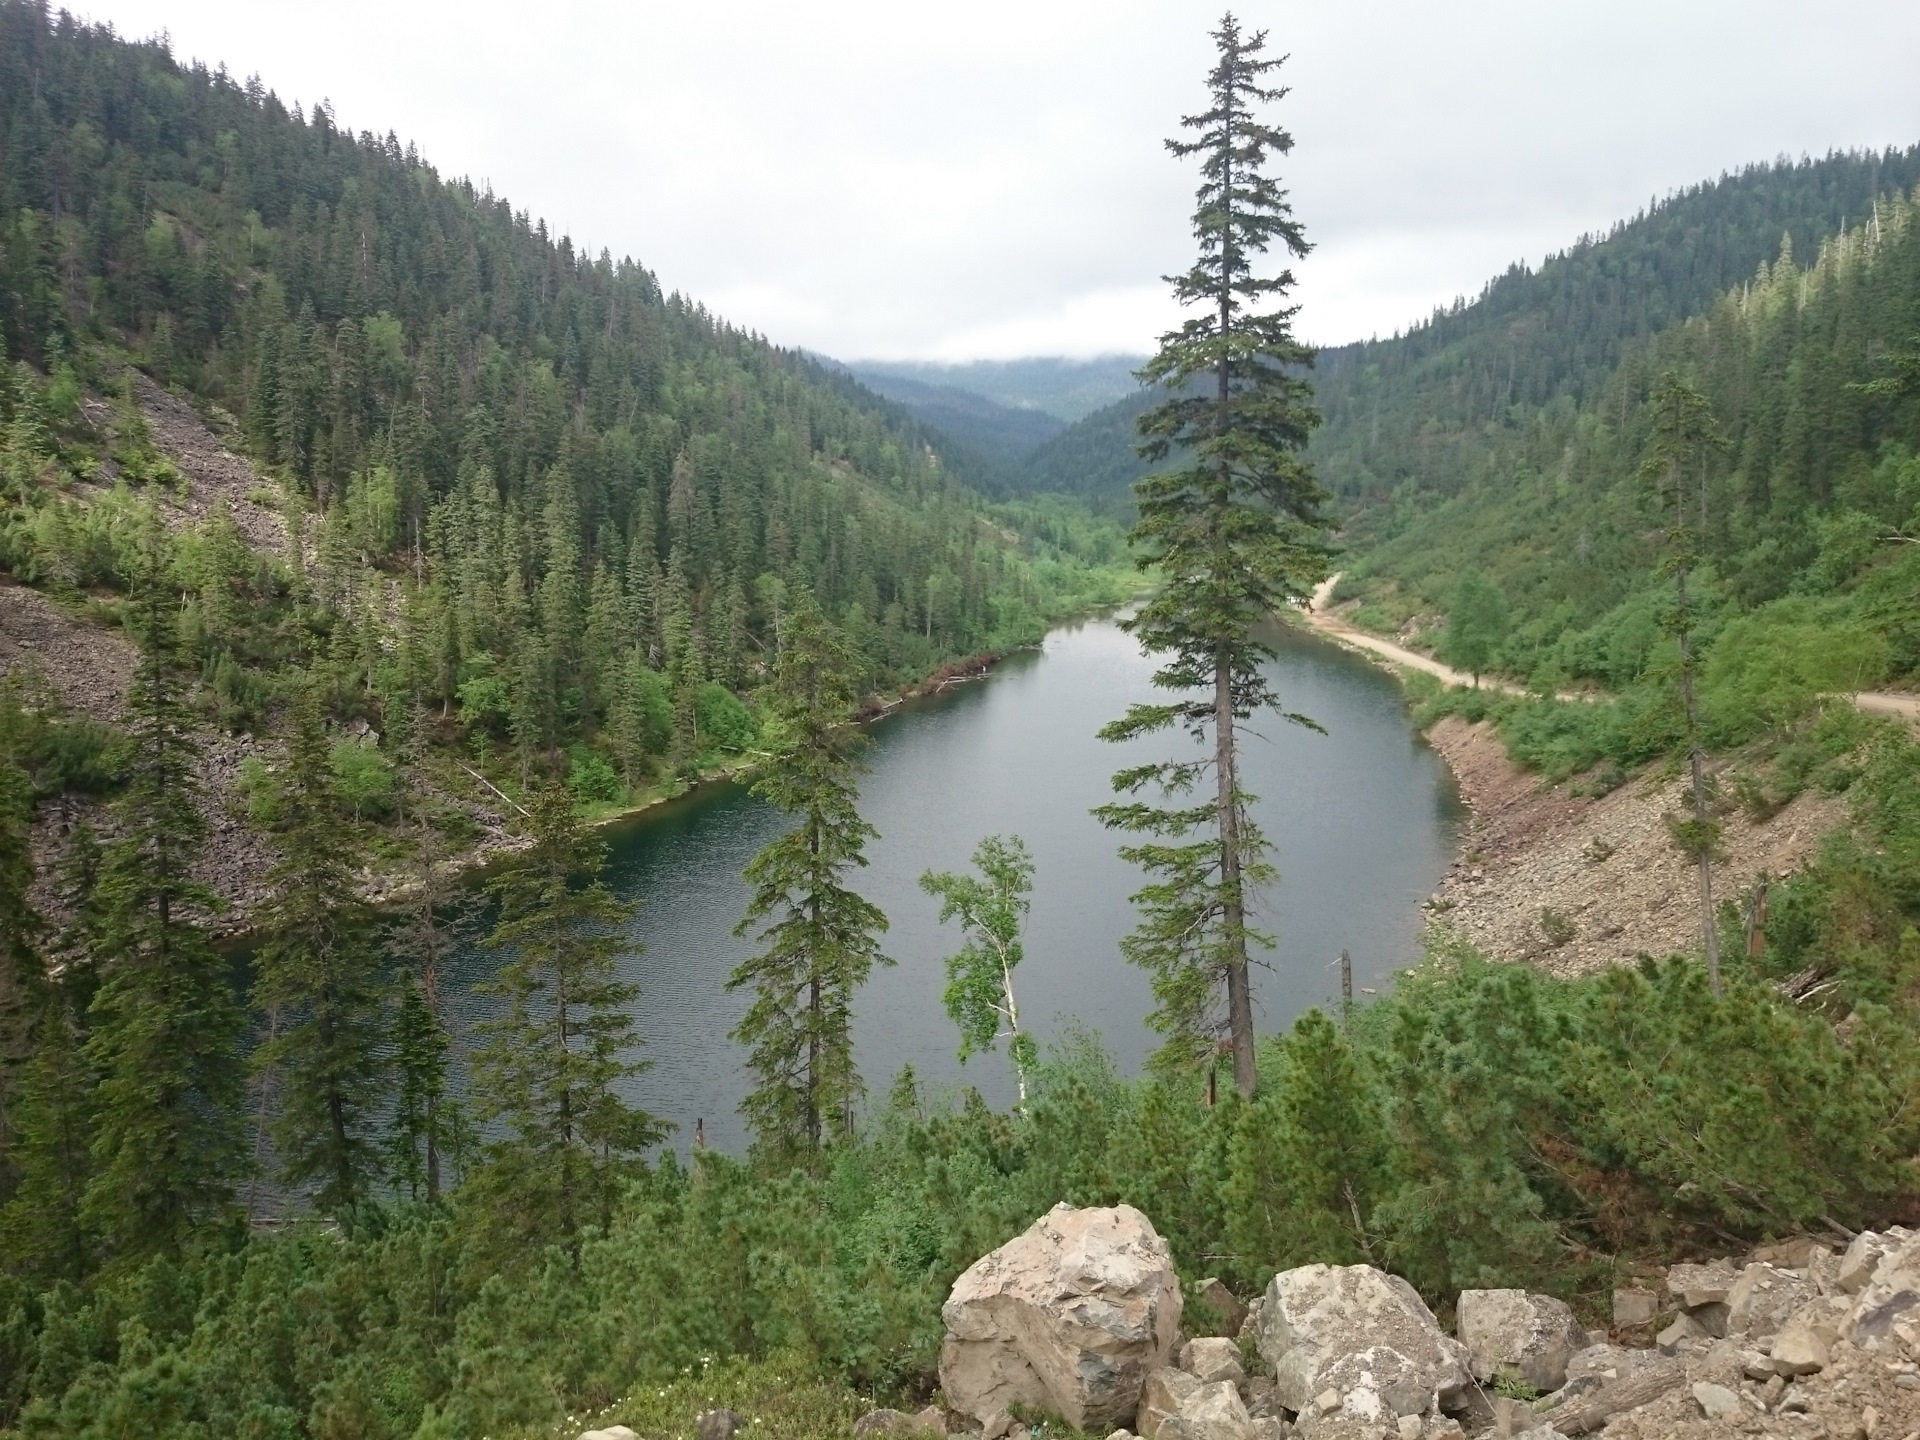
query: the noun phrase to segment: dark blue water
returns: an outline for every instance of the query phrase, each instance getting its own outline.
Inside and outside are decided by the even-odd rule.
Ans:
[[[1128,897],[1141,881],[1088,810],[1108,799],[1114,769],[1171,753],[1179,738],[1108,745],[1095,732],[1134,701],[1152,698],[1151,663],[1111,620],[1092,620],[1052,632],[1041,650],[1009,658],[989,678],[910,705],[875,726],[861,808],[881,833],[857,886],[892,919],[885,950],[898,964],[877,971],[856,1004],[856,1058],[869,1087],[879,1095],[907,1062],[931,1085],[975,1084],[994,1106],[1011,1104],[1014,1089],[1003,1054],[956,1061],[957,1036],[940,1003],[944,957],[959,941],[916,882],[925,869],[963,870],[978,839],[990,833],[1021,834],[1036,859],[1037,877],[1024,963],[1015,975],[1023,1022],[1044,1042],[1072,1021],[1097,1030],[1124,1068],[1135,1071],[1156,1039],[1143,1022],[1152,1005],[1147,976],[1122,960],[1117,944],[1134,922]],[[1396,681],[1346,650],[1290,629],[1279,629],[1273,677],[1287,708],[1314,716],[1326,735],[1269,719],[1247,754],[1244,773],[1282,874],[1257,919],[1278,941],[1254,982],[1261,1030],[1286,1028],[1304,1009],[1338,995],[1338,953],[1351,950],[1357,986],[1379,988],[1418,957],[1419,901],[1435,889],[1450,860],[1461,811],[1449,772],[1411,728]],[[631,1099],[678,1124],[683,1148],[702,1117],[709,1143],[738,1152],[747,1139],[735,1109],[747,1086],[739,1047],[727,1038],[749,1000],[723,984],[750,944],[731,935],[748,897],[739,874],[750,857],[790,822],[737,785],[708,787],[613,831],[608,878],[616,892],[640,903],[631,934],[645,949],[629,963],[649,1071],[633,1081]],[[448,991],[457,1024],[470,1025],[490,1002],[472,991],[494,963],[486,951],[468,950],[450,968]]]

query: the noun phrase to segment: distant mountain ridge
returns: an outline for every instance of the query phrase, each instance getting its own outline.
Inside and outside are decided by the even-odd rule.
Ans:
[[[1044,357],[950,363],[919,361],[850,361],[846,367],[883,394],[888,391],[872,382],[877,378],[909,381],[928,386],[962,391],[1011,409],[1039,411],[1071,424],[1138,389],[1134,373],[1148,358],[1143,355],[1116,354],[1087,359]]]

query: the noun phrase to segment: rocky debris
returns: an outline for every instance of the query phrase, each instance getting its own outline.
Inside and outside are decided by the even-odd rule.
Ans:
[[[1684,1323],[1662,1351],[1645,1345],[1647,1325],[1660,1314],[1656,1291],[1633,1286],[1617,1307],[1640,1342],[1616,1344],[1583,1332],[1565,1304],[1523,1291],[1463,1291],[1456,1307],[1459,1341],[1447,1336],[1405,1281],[1369,1267],[1308,1266],[1276,1275],[1248,1321],[1267,1374],[1247,1374],[1242,1351],[1218,1336],[1194,1339],[1145,1377],[1131,1429],[1115,1429],[1107,1440],[1569,1440],[1603,1431],[1609,1440],[1723,1440],[1765,1435],[1790,1440],[1920,1440],[1920,1239],[1903,1230],[1851,1244],[1842,1256],[1816,1240],[1783,1241],[1744,1258],[1673,1266],[1665,1281]],[[1023,1440],[1004,1412],[987,1424],[980,1440]],[[1552,1368],[1539,1376],[1558,1385],[1538,1385],[1522,1367],[1543,1358]],[[1551,1391],[1530,1402],[1514,1384]],[[1728,1335],[1708,1333],[1717,1312]]]
[[[1189,1341],[1182,1351],[1179,1362],[1179,1368],[1204,1384],[1223,1380],[1237,1385],[1247,1379],[1237,1342],[1222,1338],[1202,1338]]]
[[[1177,1368],[1163,1367],[1150,1372],[1143,1386],[1139,1406],[1133,1422],[1140,1435],[1146,1440],[1158,1440],[1162,1424],[1179,1415],[1183,1404],[1199,1390],[1201,1384],[1197,1378]]]
[[[1781,1269],[1764,1262],[1747,1265],[1727,1297],[1728,1313],[1726,1333],[1737,1335],[1771,1335],[1777,1333],[1794,1313],[1818,1294],[1803,1273]]]
[[[1168,1248],[1144,1215],[1131,1206],[1077,1209],[1062,1203],[1024,1233],[975,1263],[958,1278],[942,1312],[946,1332],[939,1374],[950,1407],[981,1422],[1019,1402],[1058,1416],[1080,1430],[1133,1420],[1148,1376],[1172,1358],[1181,1316],[1181,1291]]]
[[[1457,1334],[1467,1349],[1474,1378],[1484,1383],[1510,1373],[1538,1392],[1556,1391],[1565,1383],[1568,1363],[1575,1354],[1588,1347],[1586,1334],[1567,1305],[1558,1299],[1515,1289],[1461,1291],[1457,1306]]]
[[[1345,1266],[1310,1265],[1276,1274],[1263,1297],[1257,1342],[1260,1353],[1274,1372],[1278,1404],[1291,1411],[1305,1411],[1327,1393],[1336,1394],[1336,1408],[1359,1415],[1376,1411],[1388,1419],[1450,1407],[1472,1382],[1465,1348],[1442,1331],[1431,1312],[1406,1280],[1365,1265]],[[1336,1368],[1339,1382],[1372,1392],[1369,1399],[1338,1390],[1333,1381]]]
[[[250,462],[226,448],[191,405],[135,372],[136,397],[155,446],[172,461],[188,481],[185,505],[166,507],[196,523],[204,519],[216,500],[224,500],[237,529],[252,548],[284,557],[289,552],[286,525],[279,511],[252,498],[259,493],[277,494],[278,487],[255,470]]]
[[[1510,760],[1490,721],[1475,725],[1450,716],[1428,730],[1428,738],[1453,770],[1472,817],[1458,860],[1427,908],[1497,960],[1527,960],[1554,974],[1577,975],[1633,961],[1638,954],[1684,952],[1698,934],[1686,861],[1672,845],[1666,816],[1678,806],[1681,782],[1651,770],[1598,797],[1573,793],[1581,781],[1551,786]],[[1761,823],[1741,811],[1724,816],[1725,862],[1715,866],[1715,887],[1733,895],[1760,870],[1780,878],[1800,868],[1828,832],[1848,821],[1845,798],[1807,792]],[[1545,909],[1571,921],[1574,936],[1563,944],[1549,944],[1540,924]]]
[[[0,675],[31,669],[69,711],[101,722],[114,723],[121,715],[138,660],[138,650],[121,631],[75,618],[48,596],[0,577]]]

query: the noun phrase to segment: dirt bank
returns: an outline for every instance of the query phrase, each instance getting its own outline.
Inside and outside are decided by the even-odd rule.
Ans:
[[[1455,773],[1472,816],[1457,860],[1427,908],[1437,921],[1456,928],[1494,959],[1529,961],[1554,974],[1574,975],[1633,960],[1641,953],[1662,955],[1698,946],[1698,918],[1694,872],[1672,844],[1666,819],[1685,803],[1685,777],[1650,770],[1599,799],[1573,795],[1569,785],[1547,785],[1511,761],[1492,726],[1449,717],[1432,727],[1427,736]],[[1738,897],[1763,873],[1777,879],[1803,866],[1825,834],[1848,820],[1843,800],[1805,793],[1764,823],[1737,812],[1725,817],[1726,861],[1714,868],[1715,897]],[[1569,930],[1542,918],[1548,910],[1565,919]]]

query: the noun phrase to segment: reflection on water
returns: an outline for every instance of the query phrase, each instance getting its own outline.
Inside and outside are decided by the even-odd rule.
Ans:
[[[857,886],[892,918],[884,949],[898,964],[878,971],[856,1002],[856,1057],[870,1088],[881,1092],[905,1063],[931,1084],[972,1083],[997,1107],[1011,1103],[1013,1088],[1002,1054],[956,1061],[957,1036],[940,1003],[943,955],[958,942],[916,882],[925,869],[962,870],[986,833],[1020,833],[1032,851],[1038,872],[1024,963],[1015,978],[1024,1020],[1043,1041],[1074,1021],[1097,1030],[1125,1069],[1136,1070],[1155,1039],[1142,1023],[1152,1004],[1146,975],[1122,961],[1117,943],[1134,922],[1128,897],[1140,881],[1088,810],[1108,799],[1114,769],[1170,753],[1167,738],[1116,747],[1094,738],[1099,727],[1151,692],[1151,663],[1111,620],[1092,620],[1053,632],[1040,652],[1015,655],[987,679],[908,706],[874,727],[861,808],[881,833]],[[1254,980],[1260,1028],[1279,1029],[1337,993],[1337,955],[1351,950],[1357,986],[1376,987],[1417,958],[1418,906],[1447,868],[1460,811],[1450,775],[1411,729],[1394,680],[1332,644],[1283,628],[1272,674],[1286,707],[1314,717],[1326,735],[1268,719],[1246,757],[1245,778],[1283,874],[1256,918],[1279,942]],[[711,787],[643,815],[612,835],[608,880],[616,892],[641,904],[630,930],[645,952],[626,963],[641,989],[637,1021],[652,1069],[631,1083],[631,1099],[677,1123],[682,1147],[702,1117],[709,1143],[738,1152],[746,1138],[735,1109],[747,1085],[740,1048],[727,1038],[749,1000],[723,984],[750,944],[732,934],[747,899],[741,868],[787,821],[738,785]],[[448,993],[462,1029],[491,1003],[472,990],[494,963],[484,951],[464,951],[450,968]]]

